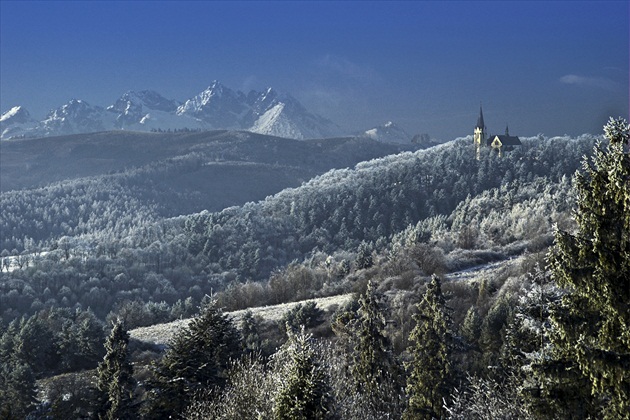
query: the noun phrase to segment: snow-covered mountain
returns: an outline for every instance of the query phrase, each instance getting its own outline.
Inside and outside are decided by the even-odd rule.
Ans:
[[[15,106],[0,116],[0,138],[5,138],[20,136],[24,135],[29,129],[31,129],[37,125],[37,121],[31,117],[29,112],[24,108],[20,106]]]
[[[365,131],[362,135],[377,141],[388,143],[411,143],[411,136],[401,128],[392,122],[390,121],[378,126]]]
[[[242,122],[249,109],[246,100],[246,96],[241,92],[236,92],[224,86],[215,80],[208,88],[192,98],[188,100],[177,109],[177,115],[182,116],[188,116],[199,119],[209,125],[210,128],[243,129]]]
[[[248,95],[251,108],[251,114],[250,118],[254,120],[250,130],[257,133],[298,139],[331,137],[340,135],[341,129],[330,121],[320,116],[310,113],[295,99],[288,95],[281,95],[270,87],[264,92],[260,93],[253,91]]]
[[[252,91],[247,94],[232,90],[215,80],[207,89],[182,103],[165,98],[155,91],[128,91],[113,104],[105,108],[90,105],[80,100],[73,100],[48,114],[44,120],[38,121],[24,117],[20,107],[14,107],[2,116],[2,140],[19,136],[38,137],[110,130],[130,130],[139,131],[189,129],[227,129],[244,130],[265,134],[298,139],[331,137],[341,135],[340,128],[325,118],[308,112],[297,100],[288,95],[283,95],[270,88],[262,92]]]
[[[146,131],[162,129],[203,129],[207,127],[197,119],[186,116],[178,116],[176,112],[180,103],[174,100],[170,100],[165,98],[155,91],[147,90],[137,92],[133,91],[129,91],[122,95],[114,104],[107,107],[108,111],[116,115],[114,129],[121,129],[141,131]]]
[[[51,111],[34,129],[36,136],[48,136],[103,131],[111,129],[114,125],[115,116],[99,106],[93,106],[83,100],[77,99],[72,99],[67,103],[56,109]]]

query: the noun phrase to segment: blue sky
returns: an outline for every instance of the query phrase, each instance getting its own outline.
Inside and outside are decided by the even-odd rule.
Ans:
[[[75,97],[96,105],[108,106],[127,90],[153,89],[170,99],[182,101],[202,91],[215,79],[236,90],[260,90],[268,86],[290,93],[312,111],[329,118],[350,131],[363,130],[391,119],[411,134],[424,133],[445,140],[471,134],[482,101],[486,123],[491,132],[502,132],[507,122],[513,135],[598,133],[609,115],[628,117],[629,67],[629,1],[503,2],[201,2],[130,1],[126,2],[17,2],[0,0],[0,111],[22,104],[37,118]]]

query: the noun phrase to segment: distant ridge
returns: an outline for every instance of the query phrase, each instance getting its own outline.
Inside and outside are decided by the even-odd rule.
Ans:
[[[330,120],[309,112],[299,101],[287,94],[280,94],[271,87],[261,92],[253,90],[247,94],[231,89],[214,80],[208,88],[182,103],[165,98],[157,92],[149,90],[125,92],[115,103],[105,107],[91,105],[80,99],[73,99],[49,113],[42,121],[36,121],[22,106],[16,106],[4,113],[0,119],[0,140],[25,137],[32,138],[86,133],[113,130],[151,131],[185,130],[212,130],[219,129],[244,130],[256,133],[295,139],[324,138],[345,135],[340,128]]]

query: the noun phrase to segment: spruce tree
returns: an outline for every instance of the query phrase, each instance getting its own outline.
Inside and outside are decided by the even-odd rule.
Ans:
[[[357,312],[357,317],[352,323],[351,328],[355,343],[352,355],[353,363],[351,367],[351,373],[358,391],[366,396],[371,412],[388,411],[388,398],[397,376],[397,367],[393,355],[391,342],[384,333],[386,324],[381,296],[377,293],[370,279],[365,293],[359,298],[359,308]]]
[[[111,420],[116,419],[135,419],[136,415],[133,405],[133,396],[135,385],[133,377],[133,368],[129,360],[128,351],[129,335],[119,320],[114,325],[105,343],[106,353],[103,360],[98,367],[98,382],[97,387],[100,399],[97,411],[99,418]]]
[[[196,392],[224,384],[230,360],[239,356],[241,351],[240,334],[229,318],[216,305],[216,301],[203,302],[199,314],[170,341],[169,347],[162,359],[156,364],[154,370],[155,378],[151,383],[150,401],[145,413],[150,417],[166,417],[182,413],[187,404]]]
[[[274,401],[274,418],[280,420],[312,420],[333,418],[331,392],[328,378],[324,369],[318,362],[312,343],[312,337],[304,333],[303,327],[300,333],[294,334],[289,330],[289,340],[280,356],[286,357],[287,364],[281,378],[281,384]]]
[[[603,413],[607,418],[628,418],[630,411],[630,158],[626,148],[630,134],[630,127],[624,119],[611,119],[603,129],[609,141],[607,145],[599,144],[595,147],[593,157],[583,160],[583,170],[575,175],[575,184],[578,196],[575,217],[578,229],[573,233],[560,231],[556,233],[554,246],[549,255],[549,262],[554,280],[566,291],[561,303],[553,310],[552,319],[554,330],[551,338],[557,352],[557,357],[574,362],[590,383],[592,393],[605,401]]]
[[[461,335],[466,341],[466,343],[474,347],[478,346],[482,325],[483,320],[479,314],[477,309],[474,305],[469,308],[463,321],[460,330]]]
[[[29,365],[16,358],[11,358],[7,360],[0,360],[0,419],[18,419],[25,418],[34,406],[36,401],[36,386],[35,377]]]
[[[414,360],[409,364],[410,374],[407,381],[408,406],[402,418],[409,419],[425,419],[440,418],[443,413],[444,400],[450,394],[452,382],[451,352],[452,348],[450,327],[451,321],[441,289],[440,279],[434,275],[417,307],[419,312],[414,316],[416,324],[410,335],[411,344],[409,351]]]

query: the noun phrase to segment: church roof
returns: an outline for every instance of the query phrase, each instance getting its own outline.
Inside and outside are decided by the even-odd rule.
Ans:
[[[520,140],[517,136],[503,135],[494,135],[489,137],[488,141],[487,141],[489,146],[492,142],[493,142],[495,138],[499,138],[499,139],[504,146],[518,146],[522,145],[521,141]]]

